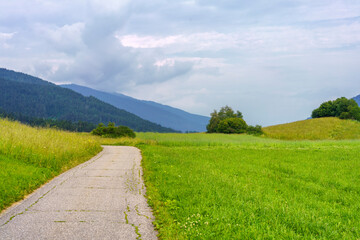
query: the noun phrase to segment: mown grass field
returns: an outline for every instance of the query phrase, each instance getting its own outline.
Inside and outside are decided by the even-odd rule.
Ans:
[[[331,140],[354,139],[360,139],[360,122],[352,120],[342,120],[338,118],[332,117],[326,118],[319,118],[300,121],[272,126],[263,128],[265,135],[272,138],[286,140],[325,140],[323,139]]]
[[[55,176],[89,159],[102,150],[99,141],[95,138],[91,137],[87,134],[82,134],[65,132],[52,129],[42,129],[32,128],[19,123],[0,119],[0,211],[22,198]]]
[[[360,239],[360,141],[281,141],[243,135],[169,134],[138,133],[140,138],[156,140],[157,144],[139,146],[143,155],[144,176],[147,187],[148,198],[156,216],[156,223],[161,239]]]

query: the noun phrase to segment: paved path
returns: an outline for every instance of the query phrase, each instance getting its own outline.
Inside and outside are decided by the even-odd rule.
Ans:
[[[64,173],[45,185],[19,204],[11,208],[0,216],[0,239],[104,239],[156,239],[156,233],[152,226],[153,216],[144,196],[145,190],[142,180],[142,170],[140,166],[141,156],[140,151],[133,147],[105,146],[103,151],[92,159]]]

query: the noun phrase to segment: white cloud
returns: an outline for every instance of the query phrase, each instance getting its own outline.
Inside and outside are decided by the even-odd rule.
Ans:
[[[235,47],[236,43],[235,35],[231,34],[226,34],[215,32],[202,32],[186,35],[172,35],[163,37],[159,36],[144,36],[132,35],[116,36],[124,46],[128,47],[137,48],[174,48],[173,52],[178,52],[191,49],[194,51],[209,50],[222,50],[220,49]]]
[[[82,40],[82,35],[85,25],[83,22],[77,22],[79,23],[74,23],[70,25],[67,24],[59,27],[51,25],[37,24],[35,27],[35,31],[42,35],[46,38],[51,45],[57,50],[63,52],[71,54],[81,49],[84,44]]]
[[[11,33],[4,33],[0,32],[0,47],[4,48],[8,48],[11,46],[8,43],[9,39],[10,41],[16,33],[17,32]]]
[[[307,28],[294,26],[268,27],[255,27],[238,29],[236,33],[203,32],[186,35],[154,36],[150,36],[127,35],[121,36],[117,35],[117,37],[124,46],[135,48],[160,48],[169,53],[178,53],[186,51],[196,52],[197,51],[210,51],[212,52],[227,49],[239,50],[249,52],[249,51],[278,52],[297,52],[315,49],[340,48],[355,44],[360,44],[360,22],[353,23],[336,26]]]
[[[0,40],[5,41],[5,40],[9,40],[9,39],[13,38],[13,37],[15,33],[1,33],[0,31]]]
[[[124,36],[116,36],[120,41],[122,45],[126,47],[141,48],[155,48],[164,47],[168,45],[174,44],[181,40],[182,36],[181,35],[164,37],[163,38],[159,37],[147,36],[142,37],[135,35],[126,35]]]

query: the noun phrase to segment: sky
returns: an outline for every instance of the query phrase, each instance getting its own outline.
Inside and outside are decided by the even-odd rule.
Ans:
[[[0,67],[28,73],[57,84],[73,83],[105,91],[122,93],[139,99],[150,100],[182,109],[192,113],[208,116],[214,110],[226,105],[242,112],[247,123],[266,126],[306,119],[323,102],[344,96],[350,98],[360,94],[360,1],[348,0],[243,0],[131,0],[75,0],[0,0]]]

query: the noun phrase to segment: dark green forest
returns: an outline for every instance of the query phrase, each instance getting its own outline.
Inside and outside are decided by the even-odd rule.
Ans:
[[[96,125],[92,123],[79,121],[77,122],[73,122],[66,120],[58,120],[46,118],[38,118],[27,116],[25,116],[19,113],[8,113],[2,109],[0,107],[0,118],[4,118],[15,121],[18,121],[33,127],[40,127],[53,128],[70,131],[75,132],[91,132],[96,126]]]
[[[11,71],[4,69],[0,69],[0,106],[6,114],[20,115],[24,117],[40,119],[51,119],[54,121],[69,121],[73,123],[85,122],[94,124],[103,123],[113,122],[117,125],[123,125],[140,132],[145,132],[149,131],[156,132],[176,132],[172,129],[163,127],[159,125],[143,119],[124,110],[119,109],[109,104],[103,102],[94,97],[85,97],[71,90],[60,87],[56,85],[28,75]]]

